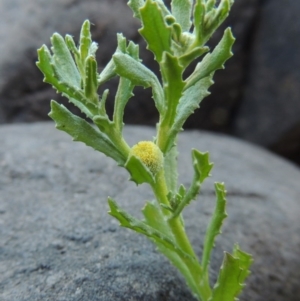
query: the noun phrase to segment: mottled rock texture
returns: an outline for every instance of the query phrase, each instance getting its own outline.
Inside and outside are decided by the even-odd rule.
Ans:
[[[118,222],[107,214],[108,207],[106,201],[108,195],[116,199],[120,205],[134,215],[141,217],[140,210],[146,200],[152,200],[152,195],[146,186],[136,187],[132,182],[128,182],[128,175],[126,171],[117,167],[112,160],[79,143],[73,143],[67,135],[54,129],[53,123],[38,123],[29,125],[4,125],[0,127],[0,236],[0,301],[7,301],[173,301],[194,301],[183,280],[174,268],[160,255],[146,238],[118,226]],[[208,220],[214,206],[213,181],[226,181],[228,193],[228,218],[225,223],[222,236],[218,238],[212,261],[212,273],[215,280],[224,250],[230,251],[234,242],[239,242],[242,248],[252,253],[255,259],[252,272],[241,300],[248,301],[300,301],[300,261],[299,257],[300,243],[300,210],[299,193],[300,172],[297,167],[261,149],[225,136],[194,131],[183,133],[179,140],[180,156],[180,180],[188,186],[192,176],[190,149],[194,147],[202,151],[209,151],[214,162],[213,177],[204,184],[200,198],[185,211],[186,226],[197,253],[201,255],[203,237]],[[127,127],[124,133],[131,146],[139,140],[150,140],[154,134],[153,128]]]

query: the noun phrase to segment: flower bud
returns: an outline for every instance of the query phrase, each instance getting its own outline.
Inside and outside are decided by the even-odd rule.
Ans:
[[[154,176],[163,166],[163,155],[161,151],[158,146],[154,143],[150,141],[141,141],[134,145],[131,149],[130,155],[134,155],[140,159],[149,169],[152,173]]]

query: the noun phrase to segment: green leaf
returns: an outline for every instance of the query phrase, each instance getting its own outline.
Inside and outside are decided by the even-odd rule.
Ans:
[[[142,64],[127,54],[121,53],[114,53],[113,58],[116,72],[119,76],[124,77],[130,80],[133,84],[138,86],[142,86],[146,88],[148,87],[152,87],[154,101],[159,112],[161,113],[165,110],[163,101],[164,97],[162,88],[155,74]]]
[[[185,84],[182,80],[182,76],[183,68],[179,63],[178,58],[173,56],[168,53],[165,53],[162,63],[163,68],[161,68],[163,79],[164,87],[164,93],[167,103],[166,116],[171,124],[175,117],[177,105],[178,105]]]
[[[239,276],[240,290],[238,290],[237,295],[240,294],[243,289],[245,285],[244,283],[246,279],[249,275],[250,274],[250,270],[249,269],[253,262],[253,257],[249,254],[241,250],[237,244],[234,246],[233,255],[234,257],[239,258],[239,262],[241,270],[242,270]]]
[[[201,56],[205,53],[209,51],[209,48],[205,46],[206,47],[197,47],[190,51],[184,54],[179,57],[179,61],[180,65],[184,67],[185,68],[192,62],[197,58]]]
[[[177,166],[177,158],[179,153],[178,152],[176,147],[172,147],[170,151],[166,153],[164,160],[164,170],[167,186],[169,191],[174,193],[177,189],[177,181],[178,177]]]
[[[134,18],[135,17],[139,19],[141,19],[140,15],[140,11],[139,10],[145,3],[145,1],[143,0],[130,0],[128,3],[128,5],[132,10],[134,14]]]
[[[216,4],[216,0],[207,0],[206,3],[206,11],[208,12],[212,10],[215,6]]]
[[[113,78],[117,75],[115,71],[115,65],[113,59],[111,59],[101,72],[98,78],[98,84],[99,86],[103,84]]]
[[[189,30],[191,26],[191,14],[193,1],[189,0],[172,0],[171,5],[172,9],[172,13],[176,19],[177,22],[181,25],[182,31],[189,31]]]
[[[98,106],[99,102],[99,97],[97,92],[98,88],[98,83],[97,79],[98,79],[97,67],[97,63],[94,57],[93,56],[89,56],[86,60],[85,65],[85,77],[84,82],[85,80],[84,88],[84,92],[85,96],[97,106]]]
[[[115,101],[113,119],[117,131],[121,133],[123,128],[123,120],[124,110],[126,105],[128,101],[133,95],[132,91],[133,91],[134,86],[131,81],[125,78],[121,77],[119,83],[118,89],[116,94]]]
[[[223,261],[217,281],[214,287],[212,292],[212,296],[208,301],[233,301],[237,300],[236,297],[239,291],[240,291],[240,287],[239,276],[241,272],[239,259],[234,257],[225,251],[225,253]]]
[[[70,83],[66,82],[58,76],[55,66],[52,62],[52,57],[50,52],[47,46],[43,45],[38,51],[38,59],[37,65],[44,75],[44,81],[50,84],[59,92],[63,95],[69,98],[69,100],[81,110],[88,117],[92,119],[94,115],[98,112],[97,106],[91,102],[85,96],[83,92],[80,88],[76,86],[72,86]]]
[[[185,258],[194,262],[197,264],[196,260],[179,248],[175,241],[170,237],[150,226],[144,222],[137,219],[133,217],[119,207],[117,203],[112,199],[108,197],[108,202],[110,209],[109,214],[114,217],[120,221],[121,226],[131,229],[146,236],[155,243],[162,244],[166,248],[171,251],[176,253],[183,258]]]
[[[81,60],[83,66],[85,65],[85,61],[86,59],[89,55],[90,54],[89,51],[92,44],[92,42],[90,30],[90,23],[87,19],[83,24],[81,28],[80,39],[80,44],[79,49]]]
[[[173,238],[173,235],[167,222],[166,221],[164,216],[159,206],[156,201],[152,201],[154,202],[147,202],[145,206],[142,211],[148,225],[153,228],[167,236]]]
[[[196,260],[186,253],[180,248],[169,234],[169,233],[160,222],[163,222],[163,216],[159,216],[159,209],[152,204],[148,203],[143,211],[146,218],[146,222],[138,220],[121,209],[113,199],[109,198],[108,201],[110,209],[109,214],[111,215],[120,221],[121,226],[131,229],[146,236],[155,243],[161,253],[165,255],[171,262],[184,276],[191,290],[196,294],[198,294],[197,285],[186,264],[188,262],[194,266],[194,270],[198,272],[199,277],[201,273],[201,268]]]
[[[204,271],[207,272],[212,249],[213,249],[215,240],[217,236],[221,233],[221,228],[224,220],[227,216],[226,209],[226,192],[225,187],[223,183],[215,183],[216,199],[216,206],[214,212],[207,229],[205,238],[204,243],[204,247],[202,257],[202,266]]]
[[[198,269],[198,275],[201,276],[201,268],[197,262],[189,257],[186,257],[186,254],[184,252],[184,256],[176,251],[178,250],[173,250],[167,247],[159,241],[155,240],[154,242],[160,252],[166,256],[170,261],[182,274],[184,276],[187,283],[191,290],[197,295],[197,284],[194,280],[186,264],[186,260],[190,260],[194,265],[196,272]],[[162,233],[166,236],[173,239],[173,235],[157,203],[158,202],[148,202],[145,206],[142,211],[144,215],[146,220],[145,222],[151,227]]]
[[[146,41],[148,45],[147,48],[153,52],[155,56],[155,58],[159,63],[162,60],[164,51],[171,53],[171,27],[167,26],[165,22],[163,13],[159,6],[157,2],[152,0],[146,0],[145,4],[140,10],[140,14],[142,21],[143,27],[139,31]]]
[[[51,49],[53,53],[52,63],[55,71],[59,79],[63,81],[69,85],[80,88],[81,80],[80,74],[77,68],[70,52],[62,36],[55,32],[51,38],[52,47]]]
[[[205,0],[196,0],[193,13],[194,19],[194,32],[196,41],[196,45],[202,46],[204,42],[204,32],[203,34],[205,15],[206,11],[205,4]]]
[[[208,76],[212,73],[218,69],[224,69],[224,63],[233,55],[231,51],[232,46],[235,40],[235,39],[232,35],[230,28],[227,28],[224,33],[223,37],[219,43],[215,48],[212,53],[208,53],[203,59],[200,63],[198,63],[196,67],[194,72],[185,80],[186,83],[185,90],[197,83],[200,80]]]
[[[208,12],[205,17],[204,32],[205,37],[205,41],[207,41],[216,30],[223,22],[228,16],[230,10],[233,3],[233,1],[229,0],[221,0],[217,8],[213,8],[215,4],[211,3],[207,3],[207,7],[206,9]],[[213,6],[212,8],[210,7]]]
[[[94,128],[87,122],[81,118],[72,114],[68,109],[63,106],[52,100],[51,103],[51,111],[48,115],[56,122],[56,128],[65,132],[72,136],[74,141],[80,141],[93,148],[98,151],[99,151],[112,158],[120,165],[124,166],[126,159],[126,154],[121,153],[119,150],[106,135],[98,131]]]
[[[189,88],[190,89],[185,90],[181,98],[177,107],[175,119],[169,132],[168,139],[168,143],[167,150],[171,148],[174,144],[178,133],[182,130],[184,124],[187,119],[199,106],[199,105],[204,98],[209,95],[208,89],[213,83],[212,79],[213,74],[199,81],[194,85]]]
[[[245,285],[244,282],[250,273],[249,269],[253,261],[252,256],[240,250],[238,245],[234,245],[233,256],[225,252],[225,254],[218,278],[213,290],[212,296],[208,301],[234,301],[239,299],[235,298],[240,294]]]
[[[192,152],[193,163],[194,171],[196,176],[199,180],[201,184],[203,183],[206,178],[210,176],[210,172],[213,166],[213,163],[210,162],[209,157],[209,153],[207,152],[203,153],[195,149],[193,149]]]
[[[125,164],[125,168],[128,170],[131,176],[130,180],[134,181],[137,185],[144,183],[148,183],[150,184],[155,182],[154,176],[153,175],[149,169],[145,166],[139,158],[134,155],[130,155],[127,160]]]
[[[209,160],[209,155],[206,151],[206,153],[202,153],[198,151],[195,149],[193,149],[192,152],[193,165],[194,169],[194,174],[192,183],[188,190],[184,195],[180,203],[179,203],[172,216],[171,219],[173,219],[179,216],[185,207],[190,204],[190,202],[196,198],[200,190],[201,186],[201,185],[206,178],[210,176],[210,172],[213,166],[213,165]]]

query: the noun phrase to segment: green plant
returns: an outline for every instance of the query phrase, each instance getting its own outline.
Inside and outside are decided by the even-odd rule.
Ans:
[[[209,94],[208,89],[213,83],[212,79],[215,71],[224,68],[224,62],[232,56],[231,48],[234,42],[230,28],[226,29],[221,40],[211,53],[205,44],[228,15],[233,0],[172,0],[170,11],[162,0],[130,0],[128,4],[136,17],[141,20],[142,27],[139,31],[147,43],[148,50],[152,51],[160,68],[161,79],[141,63],[139,56],[139,47],[131,41],[128,43],[121,33],[117,35],[118,46],[110,61],[99,75],[95,55],[97,44],[91,38],[89,21],[85,21],[81,30],[79,46],[77,48],[72,37],[68,35],[64,38],[56,33],[51,37],[52,54],[44,44],[38,51],[39,60],[37,65],[44,75],[44,80],[65,96],[76,106],[94,123],[95,127],[83,119],[74,115],[65,107],[52,100],[50,116],[56,123],[57,128],[66,132],[76,141],[81,141],[115,160],[119,165],[127,169],[136,184],[146,183],[152,187],[156,200],[146,204],[143,210],[144,220],[138,220],[120,208],[112,198],[107,199],[110,209],[109,214],[119,220],[121,225],[143,234],[148,237],[182,274],[195,297],[203,301],[233,301],[242,290],[253,258],[235,245],[232,254],[225,253],[224,259],[217,282],[212,289],[209,281],[209,267],[211,252],[216,238],[226,217],[226,191],[223,183],[215,183],[216,199],[216,206],[206,232],[201,262],[199,262],[185,231],[182,215],[183,209],[197,197],[203,181],[209,176],[213,165],[209,160],[209,154],[193,149],[192,156],[194,171],[193,180],[189,188],[177,184],[177,137],[185,121],[198,107],[203,98]],[[152,89],[153,98],[159,114],[159,121],[157,125],[157,134],[154,141],[142,141],[132,147],[127,144],[122,135],[124,109],[133,92],[135,85]],[[105,102],[108,94],[106,89],[100,98],[97,91],[100,85],[117,76],[119,80],[112,119],[106,114]],[[184,71],[195,59],[203,58],[187,78],[183,78]]]

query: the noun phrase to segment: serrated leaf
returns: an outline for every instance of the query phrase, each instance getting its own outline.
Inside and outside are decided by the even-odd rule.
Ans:
[[[191,14],[193,1],[189,0],[172,0],[171,4],[172,12],[172,13],[176,19],[177,22],[181,25],[182,31],[189,31],[189,30],[191,26]]]
[[[200,278],[201,272],[201,268],[195,259],[180,249],[176,243],[173,238],[167,235],[156,228],[152,227],[148,224],[133,217],[120,208],[117,204],[113,199],[109,198],[108,201],[110,209],[109,215],[111,215],[120,221],[121,226],[131,229],[148,237],[152,241],[153,241],[160,251],[174,264],[184,276],[189,286],[194,294],[198,294],[197,283],[195,283],[195,278],[191,274],[186,264],[188,261],[190,265],[193,265],[195,271]],[[151,209],[155,209],[153,206]]]
[[[92,119],[94,114],[97,114],[97,106],[89,101],[85,96],[81,89],[66,82],[59,78],[56,72],[55,66],[52,63],[52,57],[50,51],[44,44],[38,51],[38,59],[37,65],[44,75],[44,81],[50,84],[59,92],[63,95],[69,98],[70,101],[75,105],[88,117]]]
[[[77,68],[70,52],[62,36],[55,32],[51,38],[52,47],[51,49],[53,53],[52,62],[55,71],[59,79],[64,82],[71,86],[80,88],[81,79],[80,74]]]
[[[196,0],[193,13],[194,19],[193,21],[194,25],[194,31],[196,42],[197,45],[202,46],[204,42],[203,32],[204,26],[204,21],[206,10],[205,4],[205,0]]]
[[[150,202],[152,203],[147,203],[142,211],[144,215],[146,220],[145,222],[150,226],[167,236],[173,239],[173,235],[161,211],[156,202]],[[173,251],[169,248],[165,247],[163,244],[158,241],[154,241],[159,251],[167,257],[170,261],[182,274],[185,278],[188,285],[190,287],[194,294],[197,294],[197,284],[194,280],[190,273],[189,269],[187,267],[185,261],[189,258],[185,259],[183,258],[176,252],[178,251]],[[192,262],[196,270],[198,270],[198,275],[201,276],[201,267],[193,259]]]
[[[134,155],[130,155],[127,160],[125,164],[125,167],[129,172],[131,176],[130,180],[134,181],[137,185],[144,183],[148,183],[150,184],[155,182],[154,176],[153,175],[149,169],[145,166],[139,158]]]
[[[223,22],[227,17],[228,17],[231,6],[233,2],[230,0],[221,0],[217,8],[210,8],[210,3],[207,4],[207,8],[206,8],[208,12],[205,17],[205,23],[203,27],[204,31],[205,39],[206,42],[216,30]]]
[[[90,30],[90,23],[87,19],[83,24],[81,28],[80,37],[80,44],[79,48],[82,66],[85,66],[85,62],[87,57],[90,55],[89,51],[92,44],[92,42]]]
[[[237,295],[241,293],[242,290],[245,285],[244,283],[246,279],[249,275],[250,274],[250,270],[249,269],[253,262],[253,257],[249,254],[241,250],[237,244],[234,246],[233,255],[233,256],[239,259],[239,263],[241,270],[241,272],[239,276],[240,289],[237,293]]]
[[[197,83],[200,80],[208,76],[212,73],[219,69],[224,69],[224,63],[233,55],[231,51],[232,46],[235,40],[235,39],[232,35],[230,28],[227,28],[224,33],[223,37],[219,43],[215,48],[212,53],[208,53],[203,59],[200,63],[198,63],[196,67],[194,72],[185,80],[186,83],[185,90]]]
[[[216,4],[216,0],[207,0],[206,3],[206,8],[207,12],[208,12],[214,8]]]
[[[192,62],[197,58],[201,56],[205,53],[209,51],[209,48],[205,46],[206,47],[197,47],[190,51],[179,57],[179,61],[180,65],[184,67],[185,68]]]
[[[98,78],[98,84],[99,86],[103,84],[109,80],[115,77],[118,74],[115,71],[115,65],[113,59],[111,59],[101,72]]]
[[[125,78],[121,77],[119,83],[118,88],[115,99],[114,111],[113,116],[113,120],[115,124],[116,130],[121,133],[123,128],[123,120],[124,110],[126,105],[128,101],[133,95],[132,91],[133,91],[134,86],[131,81]]]
[[[133,217],[119,207],[117,203],[113,199],[109,198],[108,201],[110,209],[109,214],[119,220],[122,226],[133,230],[146,236],[151,240],[156,243],[162,244],[163,246],[171,251],[176,253],[182,257],[192,261],[196,264],[198,263],[192,257],[179,248],[175,241],[171,238],[142,221],[139,220]]]
[[[193,163],[194,171],[201,184],[203,183],[206,178],[210,176],[210,172],[213,166],[213,163],[210,162],[209,157],[209,153],[207,152],[203,153],[195,149],[193,149],[192,152]]]
[[[94,57],[93,56],[89,56],[86,60],[85,65],[85,77],[84,92],[85,96],[97,106],[98,106],[99,101],[99,97],[97,92],[98,88],[98,78],[97,67],[97,63]]]
[[[177,189],[177,181],[178,177],[177,166],[177,158],[179,153],[178,152],[176,147],[172,147],[170,151],[166,153],[164,161],[164,171],[168,190],[174,193]]]
[[[99,151],[112,158],[120,165],[124,166],[126,159],[126,155],[120,152],[119,150],[106,135],[98,131],[94,128],[87,122],[81,118],[72,114],[68,109],[63,106],[52,100],[51,103],[51,111],[48,115],[56,122],[56,128],[65,132],[72,136],[74,141],[80,141],[93,148],[98,151]]]
[[[178,133],[181,131],[185,122],[190,115],[193,114],[196,109],[199,108],[199,105],[204,98],[210,94],[208,89],[213,83],[212,79],[213,73],[210,76],[199,81],[184,92],[181,98],[177,107],[175,119],[169,132],[167,150],[173,146]]]
[[[93,117],[93,123],[99,128],[101,132],[108,134],[114,126],[114,124],[109,118],[106,114],[104,115],[97,115]]]
[[[175,117],[177,105],[178,105],[185,84],[182,79],[182,75],[183,69],[179,63],[178,58],[166,52],[165,51],[162,63],[163,67],[161,69],[163,78],[164,86],[164,93],[167,103],[166,114],[166,118],[171,121],[173,121]]]
[[[142,212],[145,218],[146,223],[150,226],[154,228],[159,231],[165,235],[170,237],[173,238],[173,235],[169,227],[168,223],[167,223],[163,214],[156,201],[152,202],[147,202],[143,209],[142,208]]]
[[[139,10],[145,3],[145,1],[143,0],[130,0],[128,3],[128,5],[132,10],[134,14],[134,18],[135,17],[139,19],[141,19],[140,15],[140,11]]]
[[[240,291],[240,287],[239,276],[241,272],[240,263],[239,259],[234,257],[225,251],[223,262],[219,274],[218,279],[214,287],[212,292],[212,296],[208,301],[233,301],[237,300],[236,297],[239,291]]]
[[[152,87],[154,101],[157,108],[160,113],[161,113],[165,110],[163,101],[164,97],[162,88],[155,74],[142,64],[138,61],[134,59],[127,54],[121,53],[114,53],[113,58],[115,66],[115,71],[119,76],[124,77],[130,80],[133,84],[138,86],[142,86],[146,88],[148,87]]]
[[[216,237],[221,233],[221,228],[224,220],[227,216],[226,209],[226,192],[225,187],[223,183],[215,183],[216,199],[216,206],[207,229],[204,242],[204,247],[202,257],[202,266],[204,271],[207,272],[209,264],[212,249],[213,249]]]
[[[209,154],[207,153],[202,153],[194,149],[192,151],[193,166],[194,168],[194,174],[192,182],[189,188],[185,194],[184,195],[180,203],[179,203],[172,216],[171,219],[173,219],[179,216],[185,207],[190,204],[190,202],[196,198],[200,190],[202,182],[210,175],[211,168],[212,170],[213,165],[209,160]]]
[[[164,15],[157,2],[152,0],[146,0],[145,4],[140,10],[140,14],[142,21],[143,27],[139,31],[148,44],[147,48],[153,52],[155,56],[155,58],[159,63],[162,60],[164,51],[171,53],[171,27],[167,26],[164,19]]]

